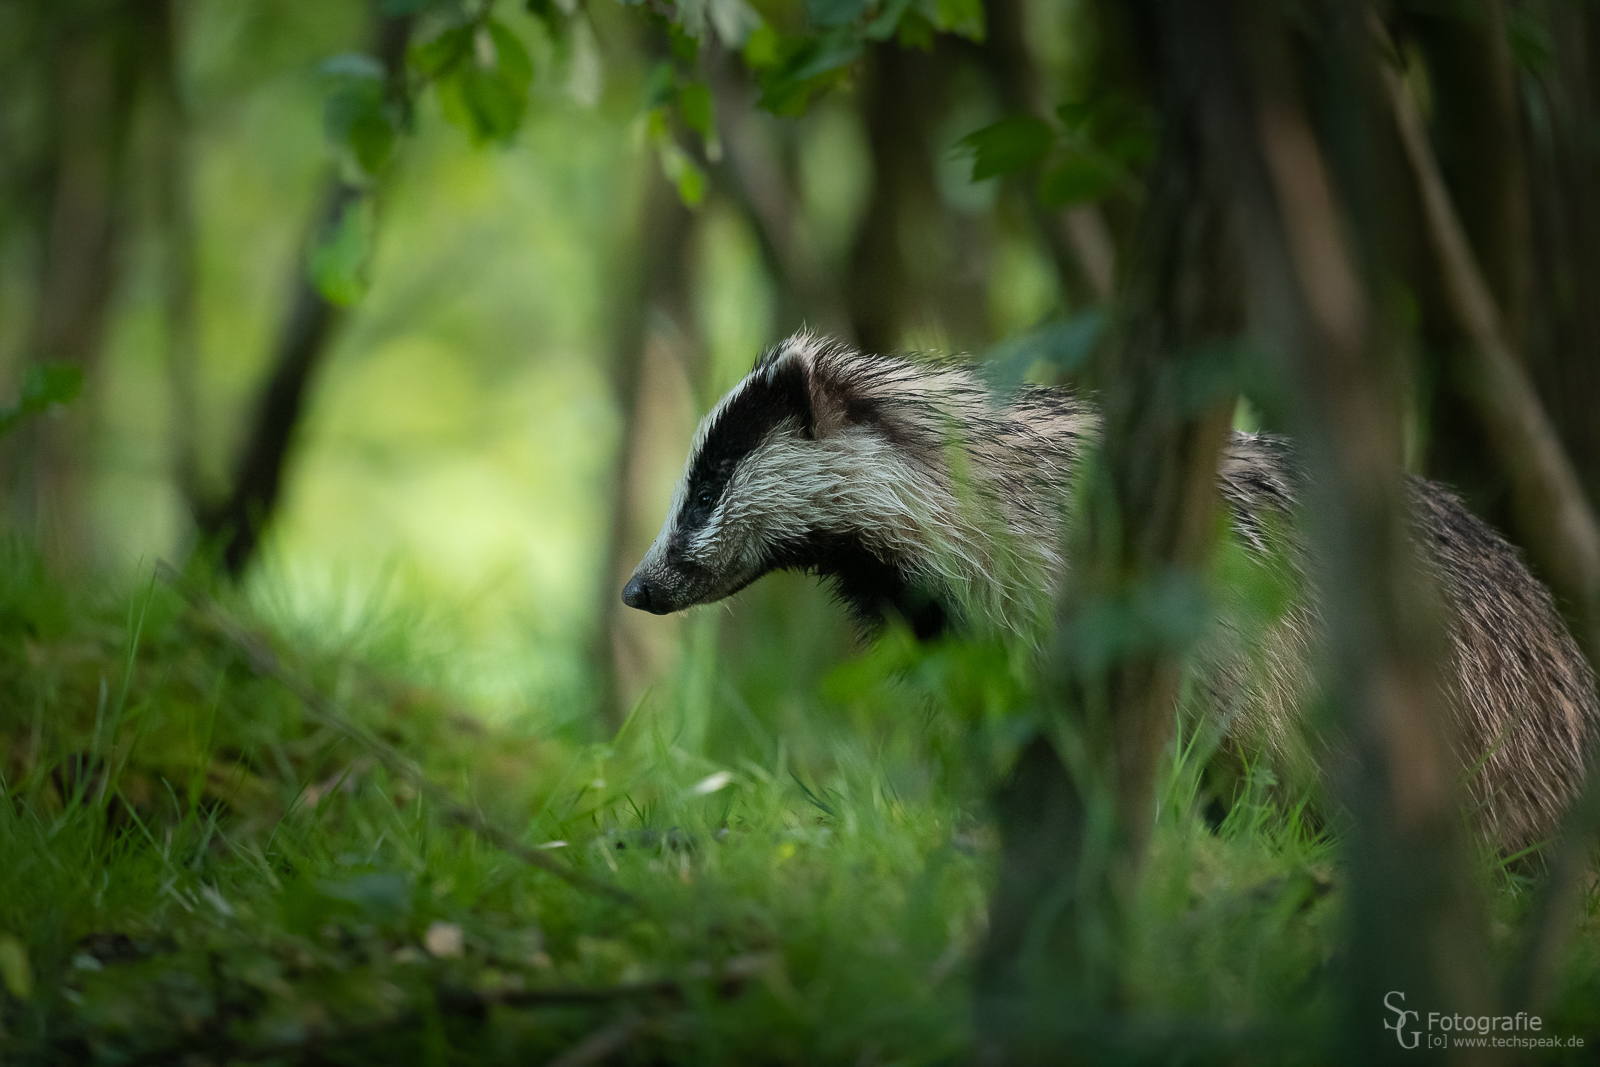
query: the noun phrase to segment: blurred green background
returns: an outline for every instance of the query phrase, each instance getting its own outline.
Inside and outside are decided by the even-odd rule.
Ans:
[[[651,66],[626,11],[597,6],[571,39],[555,45],[536,20],[512,10],[506,17],[534,54],[536,76],[526,118],[509,142],[480,145],[441,116],[437,94],[426,91],[374,198],[368,292],[343,316],[316,374],[286,468],[284,498],[247,583],[260,600],[325,621],[395,597],[448,621],[451,681],[495,708],[583,704],[599,609],[622,579],[604,572],[621,422],[636,417],[641,427],[622,538],[630,564],[654,536],[699,414],[785,331],[748,215],[718,182],[695,208],[681,261],[685,306],[651,310],[644,335],[639,410],[622,411],[605,371],[639,242],[642,190],[661,167],[645,129],[644,80]],[[267,377],[321,188],[340,157],[324,128],[328,57],[363,50],[369,11],[361,2],[308,5],[201,0],[180,6],[178,73],[187,120],[194,235],[194,448],[202,481],[222,482],[247,430],[253,399]],[[166,279],[175,240],[158,209],[164,175],[134,129],[103,356],[90,362],[81,428],[91,443],[81,532],[91,563],[128,574],[157,559],[182,560],[195,529],[174,472],[173,330]],[[930,220],[897,234],[922,277],[957,279],[924,293],[897,333],[903,348],[979,351],[1038,322],[1059,303],[1055,270],[1027,226],[995,209],[997,179],[976,183],[955,141],[996,116],[993,94],[977,84],[932,108],[924,168],[939,199]],[[746,114],[778,150],[800,215],[794,222],[828,274],[846,278],[874,179],[858,87],[845,86],[798,119]],[[734,628],[778,613],[815,618],[837,648],[851,641],[845,620],[809,582],[778,579],[761,583],[703,619],[618,619],[627,697],[672,668],[685,627]],[[20,380],[35,278],[24,227],[12,226],[0,286],[0,382]],[[956,65],[950,80],[977,78],[970,62]],[[1040,5],[1040,17],[1064,18],[1055,5]]]

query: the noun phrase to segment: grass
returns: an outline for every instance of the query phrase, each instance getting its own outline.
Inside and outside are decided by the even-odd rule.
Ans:
[[[598,742],[583,716],[537,707],[490,728],[446,685],[417,682],[409,614],[367,620],[359,641],[308,624],[267,627],[245,601],[224,596],[226,610],[268,638],[289,670],[338,702],[350,718],[418,762],[429,779],[529,845],[637,898],[635,905],[577,888],[486,843],[346,734],[317,719],[278,682],[257,676],[237,646],[153,578],[114,595],[53,580],[29,551],[11,544],[0,559],[0,1062],[11,1064],[222,1062],[454,1064],[600,1061],[699,1064],[962,1063],[971,1048],[970,965],[982,934],[996,847],[984,800],[1030,702],[1025,667],[1000,648],[952,645],[921,649],[896,634],[812,679],[783,671],[775,632],[697,643],[678,678],[665,679],[613,742]],[[1325,1062],[1339,1017],[1340,876],[1335,847],[1256,774],[1219,829],[1203,819],[1198,752],[1182,747],[1168,770],[1147,881],[1135,905],[1128,994],[1144,1029],[1163,1033],[1161,1059]],[[1594,1034],[1600,1023],[1600,923],[1592,893],[1547,1032]],[[1509,953],[1528,886],[1485,861],[1498,948]]]

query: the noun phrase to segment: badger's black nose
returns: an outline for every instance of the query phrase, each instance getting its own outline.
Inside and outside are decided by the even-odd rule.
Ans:
[[[622,600],[629,607],[653,612],[657,610],[652,602],[652,590],[650,585],[641,575],[635,574],[626,584],[622,592]]]

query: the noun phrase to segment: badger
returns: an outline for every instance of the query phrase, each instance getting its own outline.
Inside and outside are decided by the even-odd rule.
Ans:
[[[1075,470],[1098,439],[1099,415],[1091,402],[1066,390],[1026,387],[997,393],[971,365],[870,354],[803,332],[771,348],[701,422],[661,532],[622,589],[629,606],[661,615],[722,600],[774,570],[799,570],[823,577],[866,627],[898,616],[923,640],[952,631],[1036,637],[1047,623],[1067,562],[1062,556]],[[1542,585],[1530,574],[1515,549],[1435,482],[1408,478],[1414,538],[1438,588],[1447,640],[1442,673],[1450,741],[1483,839],[1510,855],[1548,838],[1580,784],[1600,722],[1593,675]],[[1318,627],[1315,594],[1292,520],[1304,477],[1290,441],[1270,434],[1234,432],[1221,453],[1218,479],[1235,544],[1263,565],[1287,568],[1303,593],[1249,643],[1224,639],[1203,642],[1200,688],[1229,740],[1284,765],[1308,762],[1300,711],[1313,696]]]

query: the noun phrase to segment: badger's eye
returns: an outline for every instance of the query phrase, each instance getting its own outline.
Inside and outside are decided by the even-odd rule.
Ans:
[[[715,495],[710,487],[705,487],[700,490],[696,498],[696,502],[700,507],[709,508],[714,503]]]

